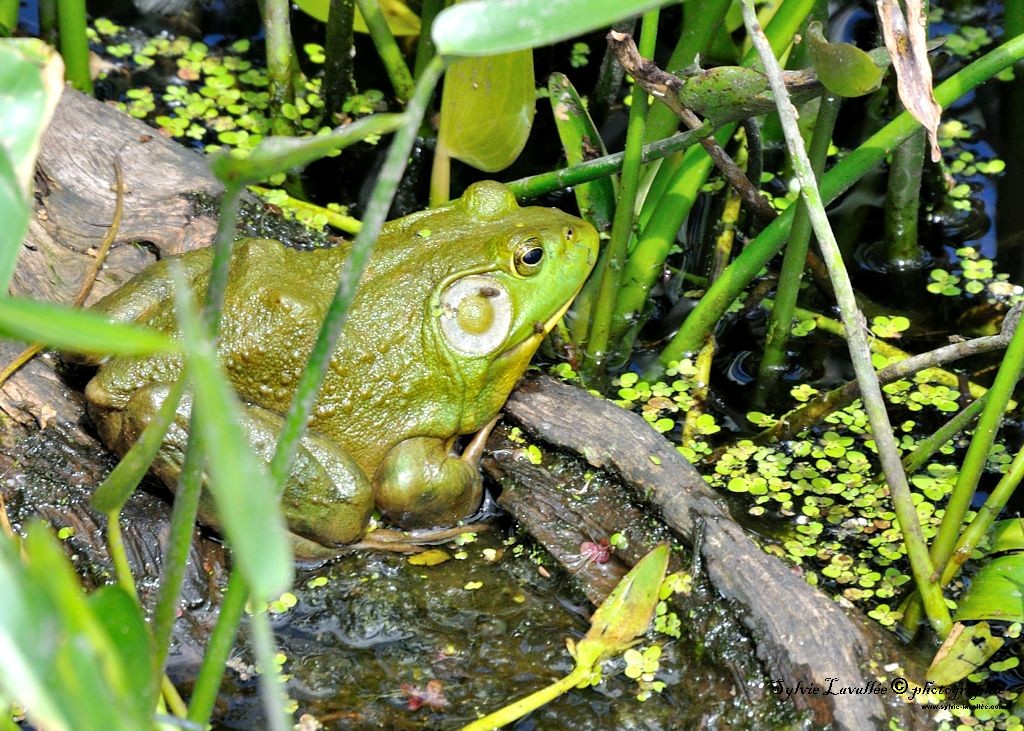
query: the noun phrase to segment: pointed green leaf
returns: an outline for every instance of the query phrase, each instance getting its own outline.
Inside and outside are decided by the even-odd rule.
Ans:
[[[450,65],[445,77],[437,145],[452,157],[485,172],[494,172],[508,167],[518,156],[525,145],[531,129],[535,107],[535,96],[532,51],[520,51],[501,55],[461,60]]]
[[[576,657],[578,666],[585,661],[593,662],[622,652],[633,644],[638,637],[646,631],[653,617],[659,598],[659,590],[667,568],[670,549],[669,544],[663,543],[655,547],[631,569],[593,614],[591,618],[591,627],[584,638],[576,644]]]
[[[282,591],[290,585],[293,572],[292,557],[283,519],[278,508],[276,493],[263,465],[258,460],[248,442],[243,424],[242,407],[218,364],[216,354],[196,313],[180,270],[172,267],[170,271],[175,283],[175,302],[185,350],[199,428],[208,448],[206,456],[211,477],[209,487],[215,501],[220,525],[233,550],[234,559],[256,599],[265,599]]]
[[[178,352],[179,345],[162,333],[137,326],[110,322],[102,315],[86,310],[81,310],[42,301],[14,298],[0,298],[0,337],[40,344],[70,352],[93,354],[140,356],[161,353]]]
[[[240,155],[234,151],[224,151],[212,159],[210,168],[221,181],[243,185],[261,181],[278,172],[285,172],[305,165],[369,137],[390,133],[399,127],[406,120],[403,114],[375,114],[338,128],[329,133],[305,137],[266,137],[247,155]]]
[[[856,97],[870,93],[879,87],[884,73],[883,69],[876,65],[868,53],[849,43],[831,43],[823,35],[821,22],[814,21],[808,27],[808,49],[812,64],[821,83],[830,91],[844,97]]]
[[[572,166],[591,159],[607,155],[607,151],[600,135],[580,97],[568,78],[563,74],[556,72],[551,75],[548,85],[553,114],[568,166]],[[616,200],[617,176],[610,176],[575,186],[574,191],[581,215],[600,231],[610,231]]]
[[[146,426],[138,439],[92,495],[91,502],[95,509],[104,513],[119,512],[122,506],[148,471],[161,445],[174,416],[184,391],[185,379],[178,378],[156,415]]]
[[[995,652],[1003,646],[1004,642],[1003,638],[992,636],[987,621],[968,626],[957,622],[935,656],[926,674],[927,679],[938,685],[951,685],[982,668]]]
[[[437,16],[432,27],[432,33],[437,50],[441,55],[482,56],[539,47],[608,27],[621,20],[669,4],[670,0],[479,0],[457,4],[444,10]]]

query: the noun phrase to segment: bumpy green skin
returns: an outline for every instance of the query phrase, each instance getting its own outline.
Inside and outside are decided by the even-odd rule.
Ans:
[[[409,528],[451,523],[474,512],[482,498],[478,467],[451,453],[456,437],[480,430],[498,412],[541,341],[581,287],[596,258],[598,237],[591,225],[557,210],[519,207],[508,188],[488,181],[470,187],[461,199],[443,208],[416,214],[386,225],[376,244],[329,368],[281,506],[293,533],[320,546],[335,546],[359,539],[375,503],[390,521]],[[250,239],[238,242],[232,259],[219,343],[219,356],[248,414],[248,427],[254,448],[268,461],[285,413],[336,286],[348,248],[298,252],[272,240]],[[103,442],[122,455],[152,418],[183,365],[179,357],[163,356],[143,359],[115,358],[104,363],[85,391]],[[211,253],[203,249],[157,263],[96,305],[114,319],[137,322],[171,333],[176,333],[168,269],[172,262],[181,267],[198,297],[206,291]],[[186,398],[152,470],[173,489],[180,470],[192,400]],[[212,505],[203,503],[200,517],[216,526]]]

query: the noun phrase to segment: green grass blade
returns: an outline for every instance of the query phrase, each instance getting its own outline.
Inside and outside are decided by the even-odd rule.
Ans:
[[[179,379],[173,387],[153,420],[147,425],[138,439],[94,493],[91,499],[92,506],[98,511],[105,513],[119,511],[124,503],[135,489],[148,470],[153,461],[173,418],[184,389],[185,379]]]
[[[329,134],[298,138],[273,136],[265,138],[246,157],[237,157],[230,151],[223,152],[211,161],[211,169],[220,180],[241,185],[259,182],[278,172],[284,172],[307,164],[374,135],[388,134],[398,128],[406,118],[401,114],[376,114],[338,128]]]
[[[487,2],[466,2],[447,8],[436,17],[432,31],[435,45],[439,54],[459,56],[484,56],[544,46],[611,25],[620,20],[669,4],[668,0],[491,0]]]
[[[85,310],[80,310],[48,302],[14,298],[0,298],[0,337],[51,347],[70,352],[89,354],[139,356],[180,351],[180,345],[162,333],[140,327],[110,322],[101,315]]]
[[[264,599],[283,590],[290,584],[293,573],[292,558],[283,519],[277,507],[277,497],[268,476],[251,449],[242,421],[241,406],[217,362],[216,354],[194,309],[180,272],[172,269],[172,276],[176,279],[175,298],[199,428],[208,447],[207,457],[211,478],[209,487],[217,506],[220,525],[233,550],[234,559],[256,598]]]

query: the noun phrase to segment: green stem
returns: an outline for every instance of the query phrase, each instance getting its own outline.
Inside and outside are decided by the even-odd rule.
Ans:
[[[904,458],[903,463],[907,473],[912,474],[922,467],[932,455],[959,433],[965,430],[968,426],[982,411],[990,396],[989,392],[986,392],[940,427],[933,435],[919,441],[913,451]]]
[[[583,668],[577,665],[571,673],[550,685],[543,688],[522,699],[500,709],[463,727],[461,731],[491,731],[508,725],[566,693],[570,691],[590,675],[592,668]]]
[[[783,245],[792,222],[794,211],[792,206],[755,238],[706,293],[659,358],[662,367],[698,350],[706,336],[718,322],[732,303]],[[873,168],[904,139],[920,127],[908,112],[904,112],[840,161],[822,179],[820,189],[825,204],[833,201]],[[935,89],[936,100],[945,107],[1012,64],[1024,57],[1024,35],[1006,42],[952,76]]]
[[[620,152],[598,158],[570,167],[522,178],[506,184],[519,199],[529,199],[538,197],[554,191],[612,175],[622,170],[626,153]],[[701,139],[714,132],[710,124],[706,124],[700,128],[680,133],[643,147],[640,155],[641,163],[663,158],[700,143]]]
[[[294,130],[290,121],[283,113],[283,106],[294,102],[294,88],[292,82],[293,49],[290,28],[290,9],[288,0],[265,0],[264,15],[264,24],[266,43],[267,74],[269,81],[270,103],[273,134],[284,136],[292,134]]]
[[[0,37],[11,36],[17,25],[19,8],[19,0],[0,0]]]
[[[380,9],[378,0],[357,0],[359,8],[380,57],[384,65],[398,99],[409,100],[414,92],[415,86],[411,73]]]
[[[274,641],[266,607],[252,614],[249,625],[260,675],[260,693],[263,703],[268,728],[272,731],[287,731],[292,728],[290,716],[285,712],[282,682],[275,659]]]
[[[115,568],[118,584],[134,598],[138,599],[135,583],[126,554],[120,523],[120,508],[107,513],[108,539],[108,548]]]
[[[628,121],[623,170],[620,181],[620,189],[611,231],[611,238],[602,256],[601,283],[594,305],[589,340],[585,345],[582,368],[584,378],[592,378],[606,369],[610,353],[609,348],[615,346],[611,341],[612,321],[622,277],[622,272],[633,230],[636,197],[639,185],[648,93],[637,83],[633,83],[632,102]],[[648,57],[654,54],[659,10],[654,10],[644,14],[639,46],[640,54]]]
[[[794,218],[780,271],[774,306],[769,319],[764,352],[760,362],[757,380],[756,404],[762,405],[766,402],[768,394],[776,385],[787,362],[786,349],[812,231],[805,203],[801,199]],[[825,95],[821,100],[808,154],[815,177],[819,179],[823,171],[832,134],[840,105],[839,97]]]
[[[844,324],[853,367],[860,384],[863,403],[868,416],[881,465],[886,477],[916,584],[922,595],[926,614],[936,632],[945,638],[952,624],[939,586],[932,579],[932,566],[906,476],[899,458],[898,446],[890,424],[882,393],[873,367],[862,315],[857,306],[851,282],[826,215],[814,175],[799,133],[796,110],[789,99],[779,66],[758,24],[752,0],[742,0],[744,23],[764,65],[783,127],[789,153],[822,255],[828,269]]]
[[[925,130],[919,130],[904,141],[893,153],[889,172],[885,211],[884,266],[899,268],[923,262],[927,259],[918,242],[918,222],[920,190],[926,143]]]
[[[326,32],[325,53],[326,58],[323,81],[325,114],[329,124],[334,125],[345,101],[353,89],[353,60],[352,55],[354,36],[353,27],[355,7],[355,0],[330,0]]]
[[[202,726],[207,726],[212,713],[219,690],[227,660],[234,645],[237,631],[248,596],[248,591],[238,570],[232,570],[228,583],[220,603],[220,608],[216,624],[206,647],[201,667],[195,683],[189,705],[188,719]]]
[[[85,0],[61,0],[58,4],[58,14],[60,50],[65,66],[65,78],[78,90],[90,95],[94,93],[90,74],[87,29],[87,16]]]
[[[57,0],[39,0],[39,10],[40,38],[52,46],[56,47],[58,43],[58,13]]]
[[[271,476],[280,493],[284,486],[301,437],[344,322],[358,282],[389,210],[409,157],[415,138],[436,84],[445,66],[445,61],[436,56],[426,67],[406,108],[406,122],[395,134],[362,222],[362,228],[354,240],[337,288],[289,408],[270,468]]]
[[[420,14],[421,28],[417,46],[417,51],[414,63],[414,77],[417,81],[422,74],[427,64],[434,56],[436,51],[432,38],[431,30],[434,19],[444,8],[445,0],[423,0],[422,9]]]
[[[1018,323],[990,390],[990,398],[980,416],[942,520],[932,547],[931,556],[937,571],[940,575],[952,553],[956,539],[973,496],[1010,398],[1024,368],[1024,329]]]
[[[166,551],[163,560],[160,586],[153,618],[154,644],[154,659],[157,669],[162,670],[168,650],[177,611],[202,489],[205,447],[194,411],[190,416],[189,435],[182,471],[173,505]],[[204,315],[210,338],[215,339],[219,328],[240,201],[240,185],[229,181],[225,187],[214,245],[214,253],[204,307]]]

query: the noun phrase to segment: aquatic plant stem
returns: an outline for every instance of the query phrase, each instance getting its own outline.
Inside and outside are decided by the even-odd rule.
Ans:
[[[289,731],[292,727],[290,715],[284,710],[284,695],[280,677],[275,660],[273,633],[265,606],[252,613],[249,624],[258,667],[261,675],[260,684],[260,693],[265,713],[266,727],[271,731]]]
[[[932,576],[932,567],[907,479],[900,460],[897,446],[871,359],[864,318],[857,306],[851,282],[826,215],[814,174],[799,132],[796,110],[789,98],[778,63],[759,25],[752,0],[742,0],[743,17],[747,32],[763,63],[775,100],[791,160],[810,219],[831,279],[846,331],[853,368],[860,383],[862,396],[883,471],[886,477],[916,584],[922,595],[926,614],[935,631],[944,637],[952,625],[940,588]]]
[[[18,18],[19,3],[18,0],[0,0],[0,37],[10,36],[16,27]]]
[[[436,52],[431,33],[431,29],[434,19],[445,7],[445,0],[424,0],[420,14],[421,29],[417,45],[417,53],[414,61],[413,78],[418,81],[427,63],[435,56]]]
[[[639,184],[646,112],[648,106],[647,93],[639,83],[634,83],[632,90],[632,102],[629,115],[625,148],[625,156],[610,241],[601,256],[600,285],[593,308],[588,342],[584,344],[581,372],[585,380],[600,376],[607,367],[611,352],[616,344],[611,342],[612,322],[628,248],[633,232],[636,198]],[[652,55],[655,47],[659,10],[644,13],[641,29],[640,52],[645,55]]]
[[[704,339],[742,291],[784,244],[795,209],[790,207],[752,241],[723,274],[708,290],[659,358],[662,367],[699,349]],[[919,126],[908,112],[904,112],[851,152],[822,177],[820,190],[822,201],[829,204],[861,178]],[[935,97],[939,104],[945,107],[1001,71],[1024,57],[1024,35],[1006,42],[955,74],[935,88]]]
[[[462,731],[491,731],[505,726],[511,723],[573,689],[581,682],[589,677],[593,669],[577,665],[568,675],[522,699],[502,708],[498,711],[477,720],[463,727]]]
[[[885,204],[885,214],[884,261],[880,264],[898,269],[921,264],[928,260],[918,241],[918,219],[920,203],[919,199],[926,146],[926,137],[923,129],[912,134],[892,153]]]
[[[812,231],[805,201],[800,200],[795,214],[779,275],[775,299],[769,320],[763,354],[759,365],[755,405],[763,406],[786,366],[787,358],[785,347],[788,342]],[[808,153],[810,163],[816,179],[820,177],[823,172],[829,146],[841,102],[837,96],[827,94],[821,98]]]
[[[290,5],[288,0],[264,0],[264,24],[266,43],[267,74],[269,82],[271,121],[273,134],[283,136],[292,134],[294,130],[291,122],[282,112],[284,105],[294,103],[294,88],[292,82],[293,49],[290,28]]]
[[[553,191],[591,181],[617,173],[623,169],[625,153],[621,152],[593,159],[581,164],[549,172],[526,177],[506,183],[519,200],[535,198]],[[642,163],[666,157],[700,143],[702,138],[714,132],[712,125],[706,122],[700,129],[683,132],[643,147],[640,156]]]
[[[279,492],[283,490],[289,471],[332,354],[337,343],[358,283],[391,205],[429,101],[446,63],[441,57],[436,57],[428,64],[404,113],[406,121],[395,133],[362,222],[362,228],[354,240],[333,299],[329,307],[288,411],[270,467],[271,477]]]
[[[237,631],[247,600],[248,590],[240,573],[233,570],[223,594],[217,621],[205,650],[202,664],[194,686],[189,705],[188,720],[192,721],[204,726],[209,722],[221,684],[225,666],[235,642]]]
[[[415,87],[412,75],[380,9],[379,0],[357,0],[358,6],[380,57],[390,79],[397,98],[404,101],[412,98]]]
[[[325,57],[323,85],[324,93],[324,111],[328,125],[336,124],[336,117],[341,111],[343,103],[353,90],[353,53],[355,0],[330,0],[325,43]]]
[[[86,6],[85,0],[59,0],[58,5],[58,17],[60,50],[65,66],[65,78],[78,90],[93,96],[93,87],[90,73]]]
[[[167,544],[163,558],[160,584],[153,616],[154,662],[157,669],[162,671],[167,654],[174,623],[176,619],[182,585],[202,488],[205,446],[194,412],[190,415],[189,434],[181,475],[173,504]],[[203,311],[210,339],[215,339],[219,328],[240,201],[241,188],[237,182],[226,182],[214,245],[214,252]]]
[[[947,503],[944,515],[932,546],[931,555],[936,570],[940,575],[951,555],[965,515],[970,504],[1010,398],[1024,368],[1024,327],[1017,325],[989,392],[990,398],[980,417],[958,475],[957,481]]]

